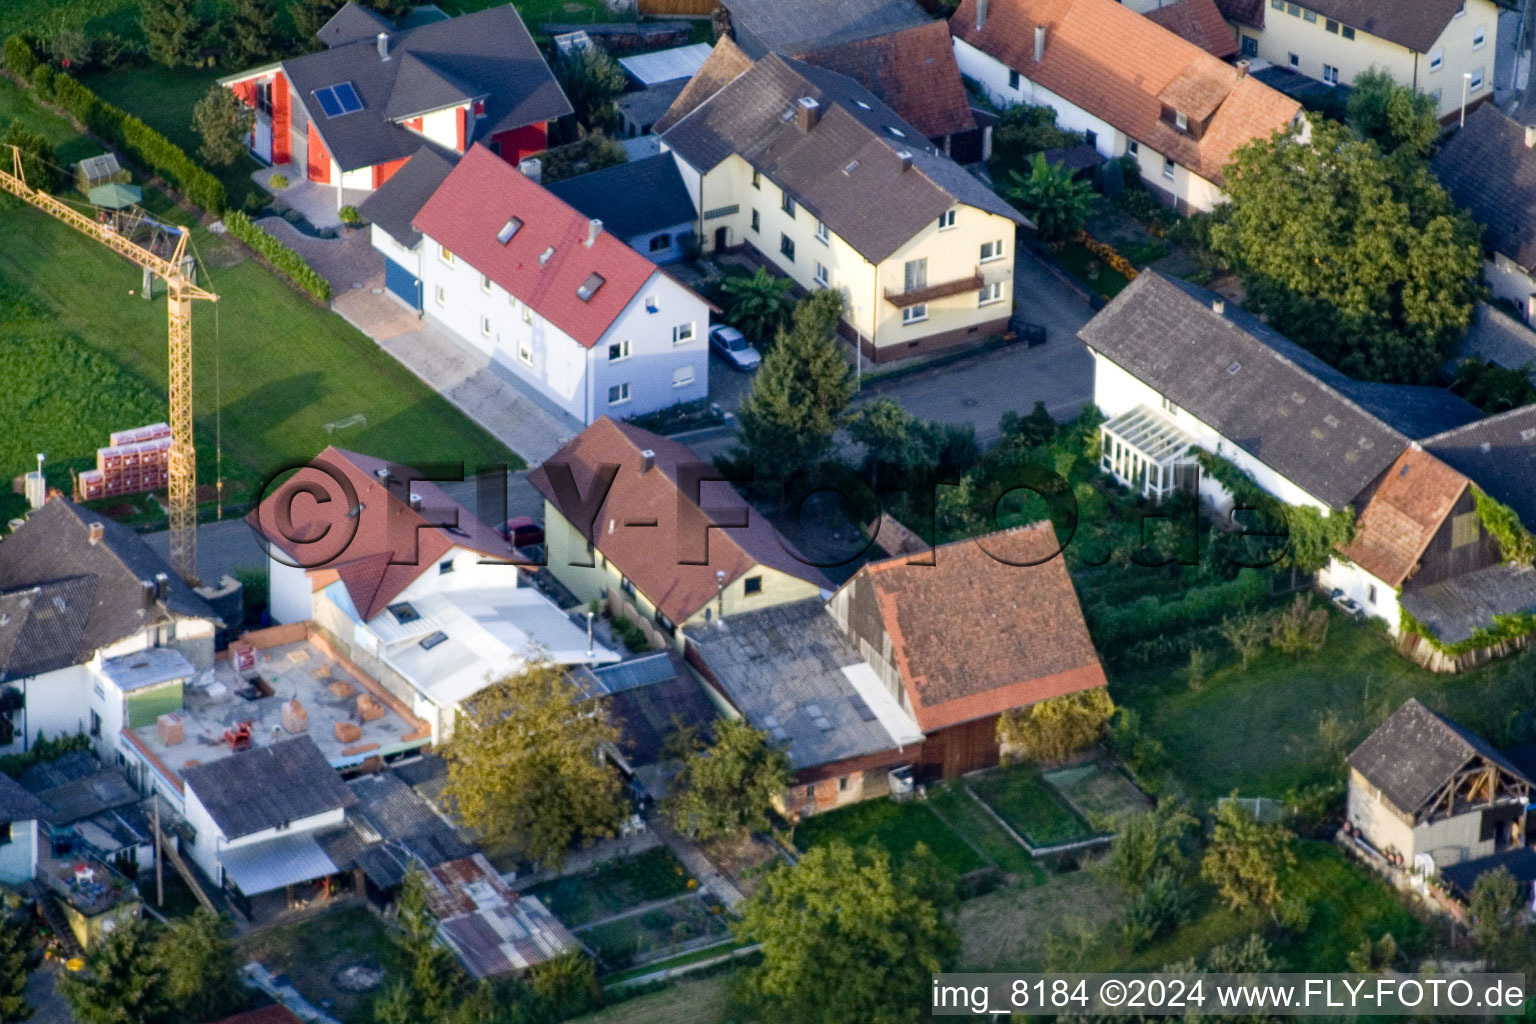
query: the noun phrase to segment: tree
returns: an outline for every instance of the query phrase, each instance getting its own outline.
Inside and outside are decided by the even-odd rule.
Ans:
[[[1250,305],[1280,331],[1345,372],[1361,378],[1409,383],[1432,383],[1466,331],[1479,296],[1482,259],[1479,230],[1466,213],[1457,209],[1421,159],[1384,158],[1375,143],[1355,138],[1343,125],[1312,117],[1309,142],[1294,128],[1281,136],[1244,145],[1225,172],[1230,200],[1210,226],[1212,248],[1242,275]]]
[[[34,1011],[25,994],[28,973],[26,963],[31,947],[30,930],[1,922],[4,926],[0,928],[0,1024],[18,1024],[31,1018]]]
[[[628,156],[622,145],[600,131],[593,131],[577,141],[534,154],[542,164],[542,182],[549,184],[627,162]]]
[[[445,752],[450,772],[446,796],[466,824],[493,838],[514,839],[532,860],[557,868],[572,845],[613,835],[627,812],[618,778],[602,756],[602,748],[619,740],[603,706],[585,695],[558,665],[531,665],[517,675],[502,679],[476,695]]]
[[[295,27],[305,44],[315,44],[320,30],[343,5],[346,0],[294,0],[289,9]]]
[[[1269,625],[1260,614],[1240,614],[1234,618],[1223,618],[1219,631],[1221,636],[1230,644],[1239,658],[1240,668],[1245,671],[1257,655],[1262,652],[1268,640],[1270,629]]]
[[[1426,158],[1440,131],[1434,98],[1409,86],[1399,84],[1385,71],[1373,67],[1356,77],[1351,86],[1347,108],[1347,123],[1363,138],[1376,142],[1384,152],[1390,154],[1400,150],[1417,158]]]
[[[603,992],[597,978],[595,961],[580,952],[572,952],[546,961],[533,968],[529,977],[529,988],[542,1005],[548,1019],[564,1021],[584,1015],[603,1005]]]
[[[1486,871],[1475,879],[1468,903],[1472,937],[1491,965],[1498,965],[1504,962],[1512,947],[1521,903],[1521,887],[1506,867],[1500,867],[1493,871]]]
[[[194,107],[193,124],[203,140],[199,152],[206,162],[220,166],[230,166],[246,152],[246,138],[255,120],[255,112],[230,90],[215,84]]]
[[[463,977],[451,952],[438,941],[436,921],[428,909],[425,880],[419,869],[413,867],[403,880],[393,938],[398,949],[400,962],[408,966],[406,976],[394,981],[375,1004],[375,1017],[379,1024],[414,1024],[443,1020],[456,1005],[456,992],[462,987]]]
[[[1328,564],[1337,549],[1347,546],[1354,538],[1356,530],[1356,519],[1353,508],[1346,506],[1342,511],[1325,513],[1310,505],[1287,505],[1283,512],[1288,539],[1284,563],[1303,572],[1315,573]]]
[[[1047,163],[1042,153],[1035,153],[1031,160],[1029,174],[1025,176],[1016,171],[1009,171],[1013,184],[1007,191],[1008,196],[1016,201],[1020,209],[1035,225],[1040,239],[1046,243],[1057,244],[1068,240],[1081,230],[1091,212],[1094,196],[1091,184],[1078,179],[1060,163]]]
[[[1216,887],[1223,900],[1234,910],[1253,907],[1277,914],[1283,899],[1282,883],[1285,875],[1295,864],[1292,832],[1277,824],[1262,824],[1240,804],[1235,796],[1217,807],[1213,833],[1201,864],[1201,876]]]
[[[1045,700],[1025,707],[1007,710],[997,721],[997,738],[1004,747],[1026,758],[1044,762],[1061,762],[1099,741],[1116,709],[1105,687],[1094,688]]]
[[[11,146],[20,149],[23,173],[29,186],[50,193],[56,191],[61,177],[57,168],[58,160],[54,151],[44,136],[28,128],[19,120],[12,119],[0,144],[4,147],[0,152],[9,168]]]
[[[226,34],[225,63],[234,67],[244,68],[261,63],[272,55],[279,40],[274,0],[233,0],[225,20]]]
[[[1056,124],[1056,111],[1053,107],[1016,104],[1007,108],[1000,116],[993,130],[993,145],[991,163],[994,178],[1000,180],[1007,171],[1025,167],[1032,155],[1047,149],[1069,147],[1084,141],[1081,134],[1060,128]]]
[[[1162,800],[1153,811],[1132,816],[1122,822],[1113,840],[1107,862],[1107,871],[1122,886],[1134,891],[1142,889],[1157,871],[1165,868],[1181,873],[1187,865],[1184,847],[1187,837],[1199,822],[1179,801],[1170,798]]]
[[[615,100],[626,88],[627,81],[623,70],[614,58],[598,45],[594,44],[573,50],[557,62],[556,73],[561,87],[572,104],[577,121],[593,129],[610,130],[617,126],[619,118]]]
[[[751,389],[738,410],[738,461],[749,462],[759,483],[781,489],[795,473],[811,468],[829,453],[832,441],[855,389],[853,370],[836,341],[836,331],[845,305],[841,293],[823,289],[806,296],[796,307],[791,328],[781,333],[756,372]]]
[[[229,920],[201,906],[191,916],[174,920],[156,939],[154,955],[165,977],[166,996],[182,1015],[194,1021],[207,1021],[227,1017],[246,1003],[247,990],[240,981]]]
[[[207,26],[198,15],[195,0],[143,0],[140,26],[146,38],[148,53],[153,60],[167,67],[191,66],[196,64]]]
[[[947,914],[930,900],[933,875],[924,866],[914,873],[893,870],[888,852],[873,844],[858,852],[840,840],[811,849],[794,867],[783,866],[773,871],[741,906],[742,917],[735,927],[740,938],[762,943],[761,963],[743,978],[743,993],[766,1021],[792,1021],[798,1024],[904,1024],[922,1019],[932,974],[946,969],[958,951],[958,936]]]
[[[720,718],[714,725],[714,742],[707,746],[694,743],[683,759],[683,768],[671,785],[667,796],[669,816],[680,830],[695,838],[710,839],[768,827],[768,808],[794,781],[786,752],[769,744],[767,734],[754,728],[743,719]]]
[[[865,446],[865,466],[873,488],[879,489],[881,467],[889,469],[898,481],[907,478],[914,470],[934,466],[937,461],[935,433],[892,398],[880,398],[866,404],[850,418],[849,433],[855,441]]]
[[[86,954],[82,971],[62,974],[56,984],[75,1018],[81,1024],[170,1024],[179,1016],[167,995],[167,984],[163,966],[156,956],[148,922],[135,918],[122,921]]]
[[[771,339],[789,324],[795,305],[790,293],[794,285],[793,278],[772,276],[765,267],[760,266],[752,277],[726,277],[721,285],[726,301],[725,320],[753,340],[760,343]]]

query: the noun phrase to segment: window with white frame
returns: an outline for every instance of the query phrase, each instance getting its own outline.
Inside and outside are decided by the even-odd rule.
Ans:
[[[454,260],[453,253],[443,245],[439,244],[438,249],[439,258],[443,263],[452,265]]]
[[[926,302],[906,307],[902,310],[902,321],[904,325],[925,321],[928,315]]]
[[[1466,12],[1465,4],[1464,2],[1459,5],[1457,10],[1453,16],[1453,18],[1458,18],[1463,16]]]
[[[1181,111],[1175,111],[1175,126],[1181,131],[1186,131],[1188,128],[1188,119],[1186,114]]]
[[[672,330],[672,339],[674,345],[683,344],[692,341],[695,335],[695,326],[694,322],[690,321],[685,323],[674,326]]]
[[[608,357],[610,362],[620,361],[631,357],[631,340],[626,339],[621,341],[609,344]]]
[[[1479,67],[1471,72],[1471,76],[1467,83],[1469,92],[1477,92],[1484,86],[1484,68]]]
[[[954,227],[956,223],[956,217],[957,211],[954,209],[950,209],[941,214],[938,221],[938,230],[946,230]]]
[[[1339,68],[1328,64],[1324,64],[1322,74],[1323,81],[1331,85],[1338,85],[1339,81]]]
[[[1436,48],[1430,52],[1428,67],[1431,72],[1439,70],[1443,63],[1443,59],[1444,53],[1443,48]]]
[[[785,190],[781,190],[781,210],[791,218],[794,218],[796,214],[796,203],[792,196]]]
[[[1017,90],[1021,89],[1021,77],[1018,71],[1010,70],[1008,86],[1010,89]]]
[[[814,279],[815,283],[823,287],[827,287],[829,283],[829,273],[827,267],[819,261],[815,263]]]
[[[1132,140],[1128,140],[1127,151],[1131,156],[1139,156],[1139,143],[1133,139]]]
[[[786,234],[781,233],[780,253],[792,263],[795,258],[795,242]]]
[[[1003,299],[1003,282],[999,281],[983,285],[979,292],[978,305],[983,306],[999,302]]]
[[[913,260],[906,261],[904,265],[904,291],[910,292],[927,287],[927,258],[920,258]]]
[[[761,189],[761,175],[759,170],[755,169],[752,171],[751,184],[754,189]]]
[[[1293,52],[1288,54],[1288,59],[1289,67],[1295,70],[1300,68],[1300,56]]]
[[[1339,28],[1339,23],[1332,19],[1325,19],[1325,30],[1332,34],[1338,34]]]
[[[608,390],[608,401],[610,405],[621,404],[630,401],[630,385],[628,382],[610,386]]]
[[[482,315],[480,322],[480,331],[483,337],[490,337],[492,332],[492,322],[489,316]]]
[[[1163,176],[1168,179],[1173,179],[1175,175],[1175,162],[1172,158],[1164,157]]]
[[[521,315],[522,319],[525,324],[532,324],[533,313],[531,308],[525,301],[521,306]]]
[[[1353,27],[1347,26],[1343,26],[1341,33],[1342,37],[1347,40],[1354,40],[1356,36],[1356,31]]]
[[[694,382],[695,376],[694,368],[692,364],[686,364],[675,368],[672,375],[672,388],[678,388],[690,385]]]
[[[517,353],[519,361],[526,365],[531,367],[533,363],[531,343],[528,339],[522,339],[518,342],[517,349]]]
[[[437,305],[442,306],[446,304],[446,291],[444,285],[437,285],[435,288],[435,301]]]
[[[1486,25],[1481,25],[1474,29],[1472,40],[1472,49],[1480,49],[1486,42]]]
[[[816,223],[815,234],[816,239],[824,244],[829,244],[829,230],[826,224],[822,221],[818,219]]]
[[[1304,10],[1303,15],[1303,20],[1309,23],[1315,23],[1317,20],[1317,14],[1310,10]]]
[[[980,248],[980,262],[987,262],[1005,258],[1004,240],[999,239],[994,241],[983,243]]]
[[[488,295],[491,291],[491,279],[486,275],[482,273],[480,276],[480,290]]]
[[[750,229],[754,232],[760,232],[760,215],[758,210],[752,209],[750,212]]]

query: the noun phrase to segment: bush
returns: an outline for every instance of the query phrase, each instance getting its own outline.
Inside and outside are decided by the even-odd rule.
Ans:
[[[0,51],[0,63],[3,63],[4,68],[24,80],[28,80],[39,63],[38,59],[30,43],[20,36],[13,35],[6,39]]]
[[[243,211],[230,211],[223,220],[230,233],[253,249],[275,269],[296,285],[322,301],[329,301],[332,296],[332,288],[327,280],[305,262],[301,255],[252,222]]]
[[[287,189],[291,183],[289,178],[285,175],[279,173],[271,175],[268,179],[268,185],[269,189],[275,191]]]
[[[347,205],[340,208],[338,212],[338,216],[343,223],[350,226],[360,226],[365,223],[364,219],[358,211],[356,207],[351,205]]]
[[[1145,596],[1125,606],[1100,614],[1093,625],[1094,639],[1101,649],[1115,642],[1169,632],[1213,621],[1264,598],[1268,593],[1268,578],[1258,570],[1244,567],[1234,580],[1189,590],[1179,600]]]
[[[652,646],[641,628],[623,617],[615,617],[610,620],[613,631],[630,651],[634,653],[641,653],[651,650]]]
[[[1328,613],[1325,608],[1313,607],[1312,601],[1305,595],[1297,595],[1292,604],[1275,616],[1271,626],[1270,643],[1276,650],[1289,654],[1314,653],[1321,650],[1326,643],[1328,628]]]
[[[51,67],[45,64],[40,64],[31,72],[30,83],[33,89],[38,93],[40,98],[47,100],[52,98],[55,73]]]

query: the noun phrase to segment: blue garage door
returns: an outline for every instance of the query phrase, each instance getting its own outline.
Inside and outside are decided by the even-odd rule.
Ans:
[[[421,283],[408,269],[386,258],[386,286],[389,291],[418,311],[422,309]]]

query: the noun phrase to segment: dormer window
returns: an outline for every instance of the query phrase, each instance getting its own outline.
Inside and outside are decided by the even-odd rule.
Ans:
[[[511,216],[498,232],[497,239],[500,244],[505,245],[516,235],[523,225],[523,220]]]
[[[589,302],[606,281],[602,276],[594,272],[590,274],[577,290],[577,297],[585,302]]]
[[[1188,120],[1187,115],[1182,112],[1175,112],[1175,126],[1181,131],[1188,131]]]

